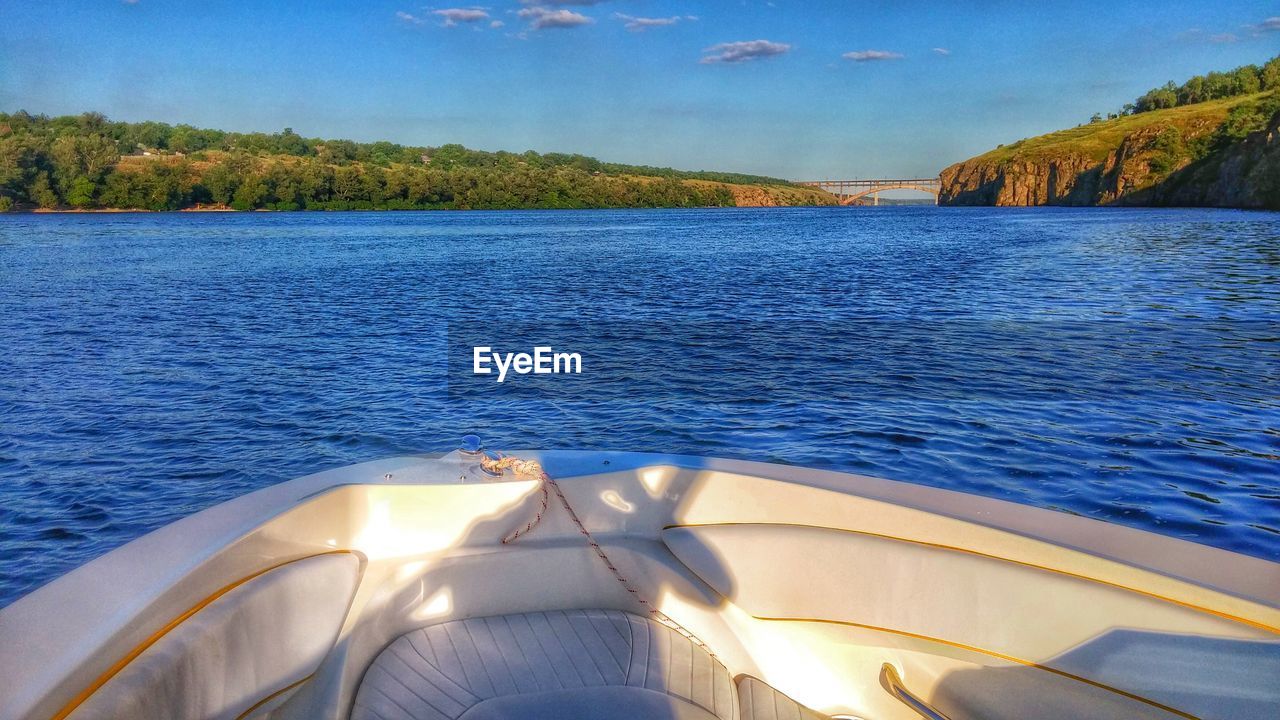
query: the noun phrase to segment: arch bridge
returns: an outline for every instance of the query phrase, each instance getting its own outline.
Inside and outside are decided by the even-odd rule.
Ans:
[[[842,180],[799,181],[795,184],[823,189],[837,196],[841,205],[850,205],[861,204],[862,199],[871,196],[874,205],[879,205],[879,192],[891,190],[913,190],[931,194],[936,204],[940,189],[940,179],[936,178]]]

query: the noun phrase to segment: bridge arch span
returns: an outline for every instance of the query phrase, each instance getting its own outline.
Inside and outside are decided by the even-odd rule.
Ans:
[[[849,195],[845,195],[837,194],[840,199],[841,205],[852,205],[857,203],[860,199],[877,194],[882,191],[903,189],[917,191],[933,195],[936,203],[939,192],[938,188],[921,185],[911,184],[890,184],[884,186],[866,190]]]
[[[837,196],[841,205],[852,205],[869,196],[877,196],[880,192],[892,190],[908,190],[917,191],[933,195],[936,203],[940,190],[940,180],[936,178],[913,178],[907,179],[830,180],[816,181],[802,181],[797,184],[826,190]]]

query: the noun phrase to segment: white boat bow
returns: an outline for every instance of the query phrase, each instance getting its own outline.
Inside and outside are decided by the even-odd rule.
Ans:
[[[511,451],[509,456],[538,462],[555,481],[485,473],[478,455],[460,451],[440,457],[402,456],[326,471],[260,490],[177,521],[99,558],[0,610],[0,719],[235,718],[394,720],[532,718],[681,718],[686,720],[851,717],[893,720],[913,718],[1276,718],[1280,707],[1280,564],[1091,519],[950,491],[836,472],[734,460],[632,453]]]

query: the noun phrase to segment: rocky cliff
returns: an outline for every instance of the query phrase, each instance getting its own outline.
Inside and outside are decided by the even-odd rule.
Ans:
[[[1266,129],[1253,133],[1202,160],[1189,163],[1151,187],[1116,199],[1121,204],[1176,206],[1208,206],[1280,210],[1280,112],[1270,118]]]
[[[1275,96],[1253,96],[1225,103],[1213,103],[1127,117],[1026,140],[952,166],[942,171],[939,204],[1020,206],[1037,205],[1169,205],[1280,209],[1280,112],[1273,112]]]

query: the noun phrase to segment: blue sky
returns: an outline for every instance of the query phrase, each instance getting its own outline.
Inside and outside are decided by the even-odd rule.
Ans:
[[[1094,112],[1111,110],[1165,80],[1267,59],[1280,50],[1280,1],[1138,2],[939,1],[657,0],[488,0],[482,4],[393,2],[183,2],[158,0],[71,2],[0,2],[0,109],[63,114],[97,109],[118,120],[150,119],[235,130],[277,130],[289,125],[304,135],[436,145],[455,141],[474,148],[578,152],[620,162],[764,173],[796,179],[936,174],[942,167],[997,145],[1081,122]]]

